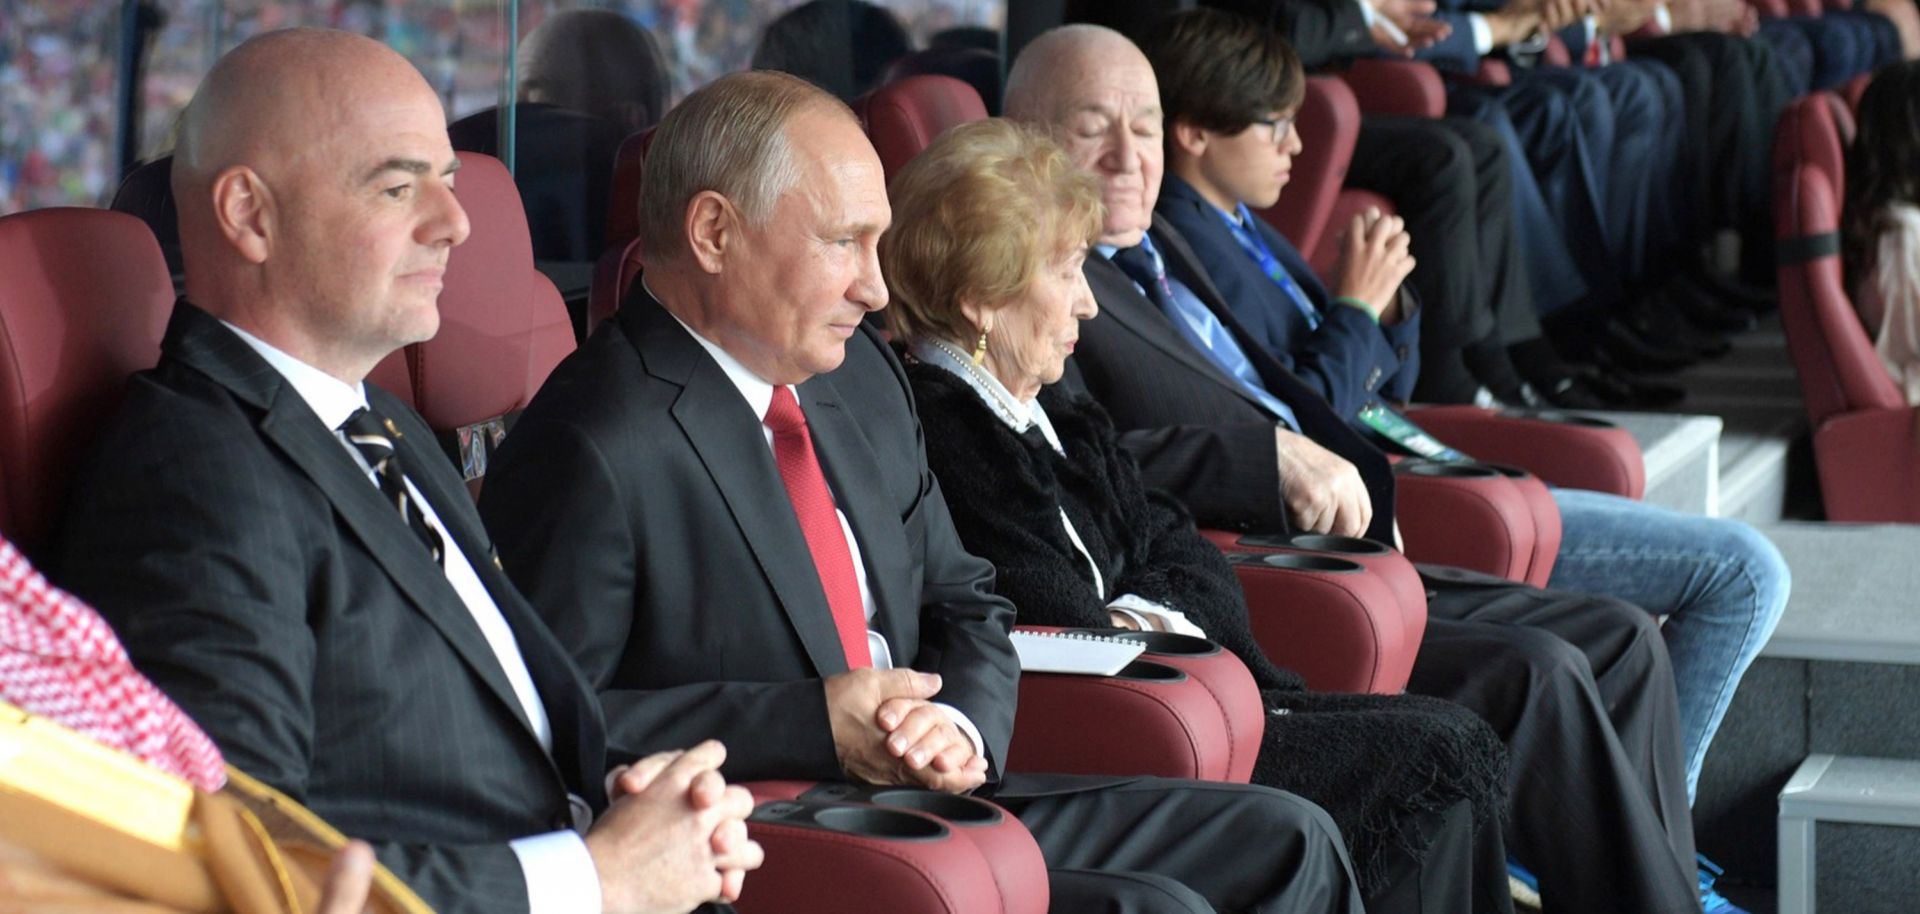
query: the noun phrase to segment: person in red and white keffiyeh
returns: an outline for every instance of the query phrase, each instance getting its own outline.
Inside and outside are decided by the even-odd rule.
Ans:
[[[207,791],[216,791],[227,781],[222,754],[206,734],[135,668],[109,626],[93,609],[50,584],[12,544],[0,538],[0,699],[29,713],[44,717],[111,747],[119,749]]]

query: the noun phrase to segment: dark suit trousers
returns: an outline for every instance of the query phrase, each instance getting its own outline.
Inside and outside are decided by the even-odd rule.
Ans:
[[[1421,373],[1415,399],[1433,402],[1460,402],[1471,397],[1477,384],[1467,373],[1459,353],[1465,346],[1493,335],[1501,343],[1538,336],[1540,332],[1516,234],[1515,170],[1498,129],[1463,118],[1430,119],[1367,114],[1363,119],[1347,179],[1350,185],[1387,196],[1407,223],[1418,265],[1411,278],[1422,304]],[[1529,193],[1539,196],[1523,163],[1519,163]],[[1560,275],[1573,275],[1570,266]]]
[[[1482,715],[1504,738],[1510,750],[1511,794],[1507,836],[1509,851],[1538,874],[1546,909],[1563,914],[1698,912],[1693,838],[1680,749],[1674,681],[1663,641],[1649,614],[1622,601],[1496,583],[1483,586],[1430,580],[1429,624],[1408,690],[1454,700]]]
[[[1494,817],[1474,828],[1471,804],[1461,800],[1443,812],[1424,813],[1419,817],[1422,833],[1431,841],[1424,857],[1418,861],[1401,849],[1389,857],[1386,887],[1366,900],[1366,909],[1374,914],[1506,914],[1513,910],[1507,876],[1505,844],[1501,837],[1501,823]]]
[[[1050,911],[1059,914],[1205,914],[1212,912],[1299,912],[1303,914],[1360,914],[1363,906],[1338,828],[1324,810],[1300,797],[1266,787],[1145,778],[1098,789],[1021,798],[996,796],[994,801],[1011,810],[1031,832],[1047,861],[1051,886]]]

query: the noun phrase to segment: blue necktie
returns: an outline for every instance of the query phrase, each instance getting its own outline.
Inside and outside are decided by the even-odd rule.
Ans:
[[[1141,245],[1113,252],[1110,260],[1132,279],[1177,328],[1219,368],[1233,378],[1252,396],[1278,417],[1291,429],[1299,429],[1296,415],[1291,408],[1268,391],[1242,348],[1219,318],[1193,295],[1179,295],[1166,273],[1160,257],[1144,237]]]

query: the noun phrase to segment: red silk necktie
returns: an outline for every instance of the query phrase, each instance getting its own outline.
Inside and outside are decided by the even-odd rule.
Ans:
[[[773,431],[775,462],[797,517],[830,608],[849,668],[858,669],[872,666],[864,610],[851,553],[813,445],[805,417],[789,387],[777,385],[764,422]]]

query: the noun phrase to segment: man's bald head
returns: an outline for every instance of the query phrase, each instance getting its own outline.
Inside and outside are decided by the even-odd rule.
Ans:
[[[1107,217],[1101,241],[1121,247],[1137,245],[1149,226],[1163,171],[1163,115],[1154,73],[1144,54],[1126,36],[1101,26],[1078,24],[1059,27],[1042,34],[1022,50],[1008,77],[1004,109],[1009,118],[1041,125],[1054,131],[1077,165],[1100,176]]]
[[[1102,26],[1086,24],[1070,24],[1051,29],[1037,37],[1022,49],[1008,75],[1004,98],[1004,111],[1009,118],[1038,123],[1050,122],[1058,116],[1054,109],[1072,83],[1082,80],[1087,70],[1137,64],[1151,74],[1151,65],[1135,44],[1119,32]]]
[[[333,131],[336,122],[325,115],[375,92],[388,96],[414,91],[433,97],[432,90],[411,63],[386,46],[363,36],[329,29],[297,28],[267,33],[244,42],[222,57],[208,73],[182,116],[173,169],[174,178],[207,178],[228,166],[286,158],[308,148]]]
[[[171,178],[179,215],[188,297],[205,309],[328,373],[353,382],[398,346],[431,337],[438,324],[436,301],[449,249],[467,237],[467,218],[452,195],[451,173],[457,168],[438,97],[413,66],[391,49],[364,37],[332,30],[295,29],[259,35],[231,51],[211,70],[183,117]]]

